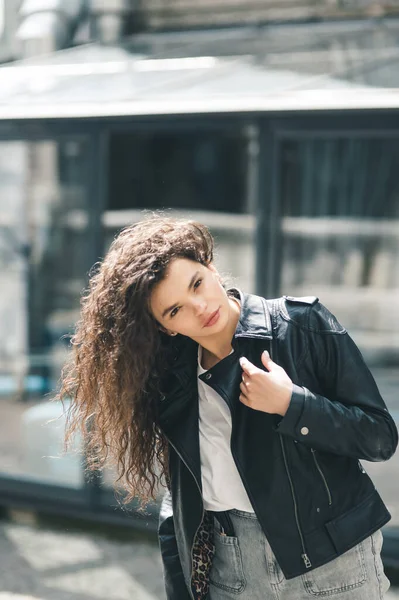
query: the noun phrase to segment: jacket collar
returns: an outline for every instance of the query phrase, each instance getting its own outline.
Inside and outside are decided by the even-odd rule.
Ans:
[[[272,333],[271,316],[266,301],[259,296],[252,294],[247,294],[236,288],[233,288],[227,291],[238,298],[241,304],[241,311],[234,338],[253,338],[272,339]]]

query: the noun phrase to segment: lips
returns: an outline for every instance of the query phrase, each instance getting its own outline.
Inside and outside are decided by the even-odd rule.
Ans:
[[[206,327],[212,325],[214,321],[216,322],[219,312],[220,309],[218,308],[217,310],[213,312],[205,322],[203,326],[204,327]]]

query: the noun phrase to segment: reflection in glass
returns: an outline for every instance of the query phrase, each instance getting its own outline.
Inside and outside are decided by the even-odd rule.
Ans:
[[[103,217],[106,250],[120,228],[143,218],[142,209],[166,209],[179,216],[196,219],[209,226],[216,239],[217,248],[215,262],[230,283],[254,292],[254,224],[249,164],[249,129],[237,128],[231,130],[189,130],[170,133],[144,132],[113,134],[110,139],[110,173],[107,209]]]
[[[138,132],[110,135],[110,176],[108,209],[115,210],[141,208],[159,208],[192,209],[238,213],[247,212],[245,186],[246,180],[247,162],[245,132],[241,131],[193,131],[165,133]]]
[[[88,184],[86,141],[68,138],[59,141],[17,142],[0,142],[0,331],[2,342],[0,347],[0,438],[2,447],[0,454],[0,474],[77,487],[82,486],[81,458],[71,455],[61,459],[63,431],[62,406],[47,402],[43,395],[54,390],[67,353],[67,340],[60,338],[71,331],[79,313],[79,303],[87,271],[87,245],[89,221],[87,188]],[[58,420],[46,425],[48,421],[57,417]]]
[[[315,290],[355,335],[360,346],[379,362],[391,362],[398,346],[399,324],[399,312],[389,309],[399,304],[399,271],[397,267],[399,255],[399,186],[396,167],[399,157],[399,143],[394,140],[341,140],[310,140],[286,143],[283,147],[282,192],[281,201],[283,216],[283,266],[281,276],[281,288],[288,294],[305,295]]]

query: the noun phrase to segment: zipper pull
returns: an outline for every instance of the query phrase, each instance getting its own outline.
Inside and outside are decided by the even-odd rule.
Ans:
[[[311,562],[307,554],[301,554],[302,558],[306,567],[306,568],[310,568],[312,566],[311,563]]]

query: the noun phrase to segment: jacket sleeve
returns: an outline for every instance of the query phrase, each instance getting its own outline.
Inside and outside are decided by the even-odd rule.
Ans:
[[[317,376],[318,386],[322,393],[314,393],[305,387],[294,385],[290,405],[285,415],[277,426],[278,432],[319,450],[369,461],[383,461],[389,459],[395,452],[398,442],[398,434],[396,426],[379,392],[376,384],[359,350],[347,332],[336,319],[321,303],[317,302],[308,309],[301,322],[292,326],[300,328],[300,334],[306,336],[304,342],[307,346],[305,360],[309,362]]]
[[[174,525],[172,505],[170,493],[166,492],[161,505],[158,534],[162,560],[166,593],[167,600],[191,600],[191,596],[189,592],[184,579],[177,547]]]

